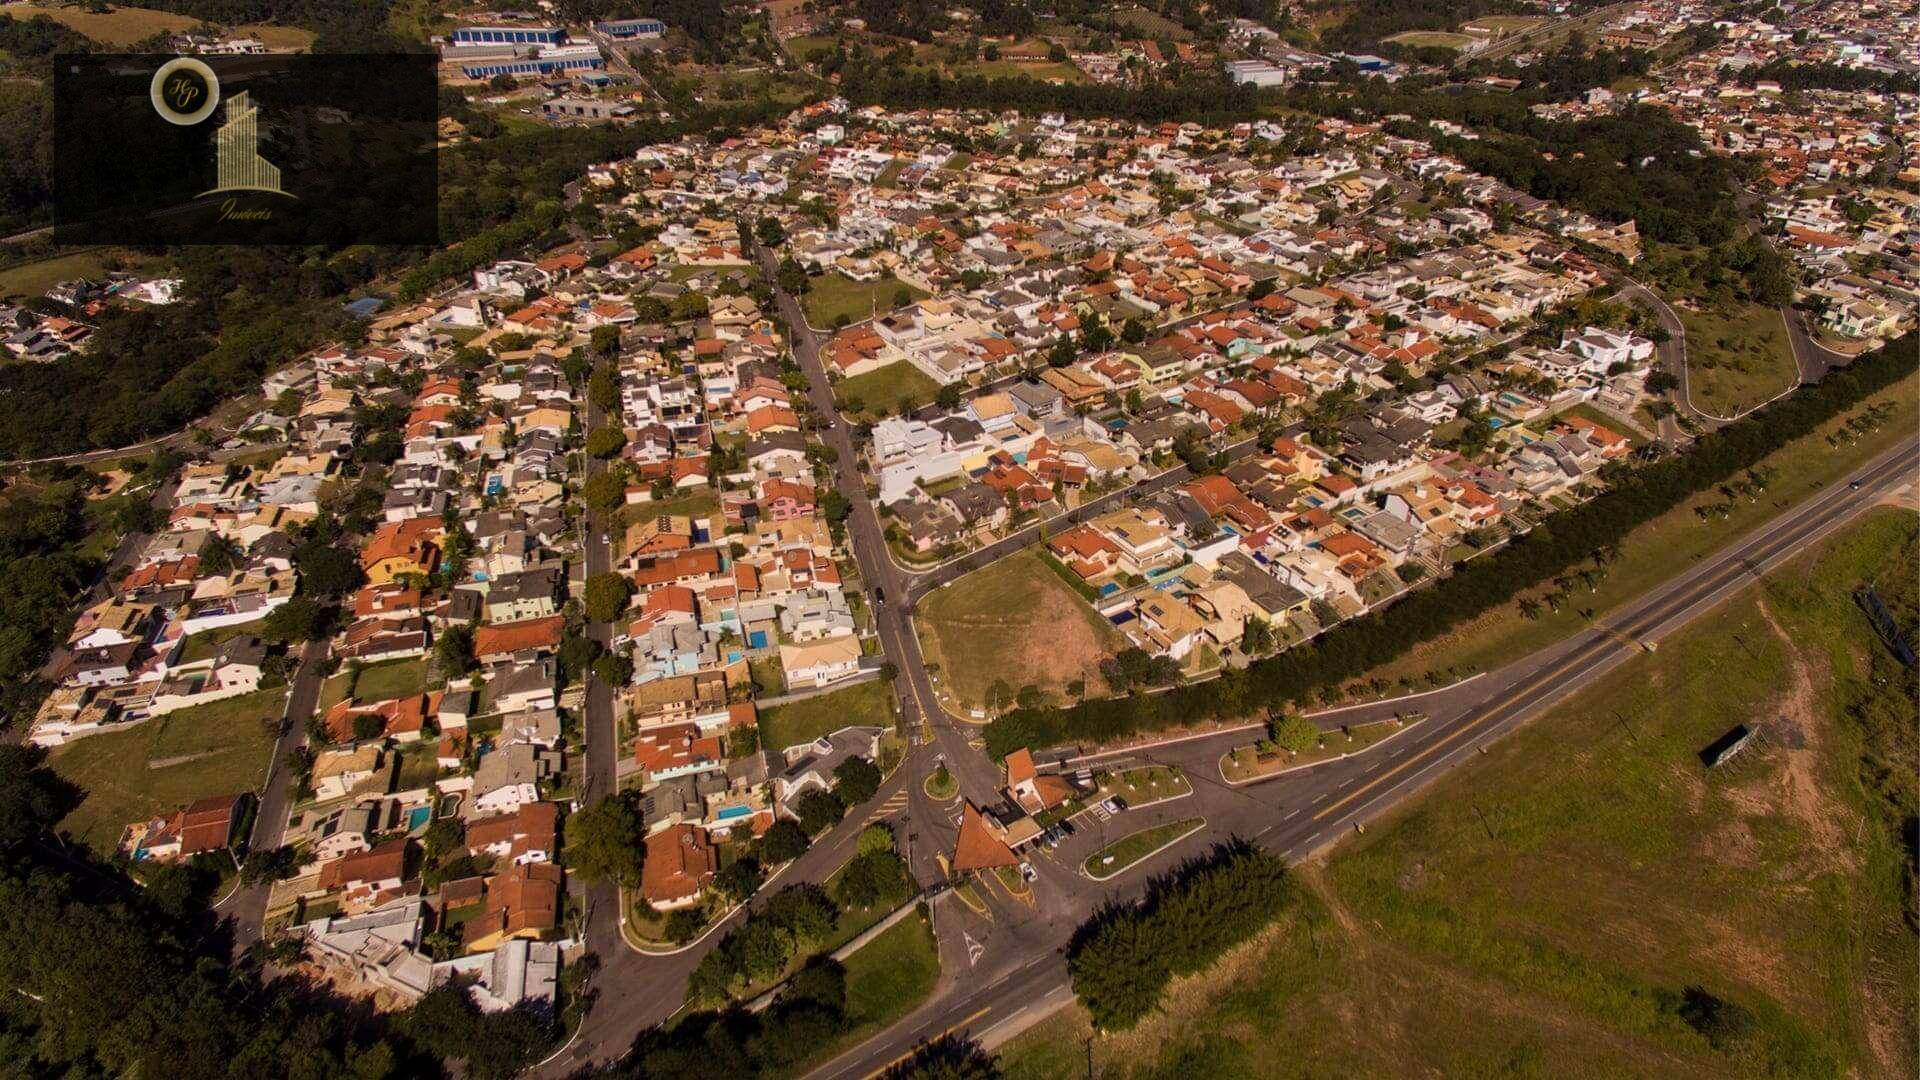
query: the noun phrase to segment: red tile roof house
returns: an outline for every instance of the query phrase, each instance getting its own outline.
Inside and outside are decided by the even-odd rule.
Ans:
[[[350,698],[337,703],[325,713],[323,723],[334,742],[354,742],[357,716],[377,716],[382,722],[381,737],[404,743],[417,742],[425,733],[427,718],[436,714],[444,692],[437,691],[372,702],[360,702]]]
[[[768,479],[761,486],[761,506],[766,517],[773,521],[782,521],[812,514],[815,509],[815,494],[811,485],[782,479]]]
[[[986,869],[1015,866],[1020,859],[971,801],[963,802],[961,822],[958,833],[952,867],[957,874]]]
[[[505,623],[483,625],[474,630],[474,656],[483,663],[511,657],[522,652],[546,652],[557,648],[564,634],[565,615],[551,615]]]
[[[1065,803],[1073,795],[1073,788],[1064,777],[1054,774],[1038,774],[1030,749],[1024,747],[1008,754],[1006,759],[1007,789],[1014,801],[1029,814],[1037,814]]]
[[[210,797],[188,805],[163,818],[129,824],[123,833],[120,850],[135,860],[169,861],[228,848],[234,839],[250,795],[236,794]]]
[[[465,840],[469,852],[475,855],[486,854],[511,864],[549,861],[557,846],[560,807],[554,802],[530,802],[522,805],[517,812],[475,820],[466,825]]]
[[[725,768],[726,758],[721,738],[716,735],[702,735],[698,725],[688,723],[655,727],[640,733],[635,742],[635,758],[647,781],[657,781],[704,771],[713,771]]]
[[[647,838],[641,893],[654,909],[664,911],[688,906],[698,901],[717,869],[717,854],[705,831],[683,822],[655,833]]]
[[[373,903],[386,894],[396,893],[406,881],[411,842],[406,836],[386,842],[368,851],[347,855],[323,864],[318,879],[318,888],[328,891],[340,891],[343,895],[343,905],[360,905]]]

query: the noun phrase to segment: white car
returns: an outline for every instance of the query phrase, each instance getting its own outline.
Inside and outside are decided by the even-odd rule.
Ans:
[[[1026,861],[1022,861],[1019,865],[1019,870],[1023,879],[1029,883],[1034,882],[1037,878],[1037,872],[1031,864]]]

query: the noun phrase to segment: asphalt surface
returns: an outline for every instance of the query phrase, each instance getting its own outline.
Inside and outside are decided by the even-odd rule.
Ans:
[[[282,716],[282,726],[267,767],[266,778],[258,799],[247,850],[266,851],[282,845],[291,805],[291,772],[284,764],[289,753],[307,743],[306,718],[313,715],[324,678],[323,670],[329,653],[329,642],[322,640],[305,643]],[[263,935],[270,894],[270,884],[238,885],[212,905],[214,911],[230,920],[235,955],[243,953]]]

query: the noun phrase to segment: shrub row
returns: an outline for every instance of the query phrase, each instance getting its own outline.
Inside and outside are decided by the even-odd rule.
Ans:
[[[1556,515],[1493,555],[1471,561],[1450,577],[1387,608],[1330,629],[1310,647],[1296,648],[1210,681],[1155,694],[1090,700],[1067,708],[1017,709],[988,724],[987,749],[998,758],[1019,747],[1042,747],[1068,742],[1107,742],[1142,732],[1236,717],[1287,703],[1303,706],[1312,692],[1363,673],[1563,572],[1697,494],[1723,482],[1916,370],[1920,355],[1920,334],[1911,333],[1744,419],[1698,439],[1691,450],[1629,472],[1599,497]]]
[[[1298,893],[1281,858],[1241,841],[1231,841],[1157,881],[1138,905],[1107,908],[1079,930],[1067,956],[1072,986],[1100,1029],[1127,1030],[1154,1009],[1171,978],[1200,972],[1229,949],[1253,936],[1294,903]]]

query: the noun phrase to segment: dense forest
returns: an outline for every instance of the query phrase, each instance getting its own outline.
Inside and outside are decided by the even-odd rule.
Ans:
[[[875,63],[848,62],[840,71],[842,94],[858,104],[883,104],[905,108],[941,107],[1020,110],[1031,113],[1058,112],[1075,116],[1102,116],[1141,121],[1184,120],[1229,123],[1249,117],[1260,99],[1253,88],[1232,84],[1217,78],[1193,79],[1173,84],[1159,83],[1140,88],[1109,84],[1054,84],[1030,77],[988,79],[979,77],[947,78],[930,71],[916,71]]]
[[[1134,733],[1246,716],[1307,703],[1313,693],[1375,668],[1421,643],[1513,599],[1519,592],[1566,570],[1685,500],[1753,466],[1770,453],[1920,368],[1920,334],[1909,333],[1796,393],[1700,439],[1688,453],[1642,467],[1616,480],[1608,492],[1556,516],[1497,552],[1464,565],[1451,576],[1387,608],[1328,629],[1309,649],[1293,649],[1216,679],[1155,694],[1093,700],[1068,708],[1019,708],[989,723],[986,732],[987,748],[998,757],[1022,746],[1045,747],[1080,741],[1106,743]]]
[[[1750,86],[1760,81],[1775,81],[1785,90],[1810,90],[1817,89],[1862,92],[1895,93],[1920,93],[1920,75],[1880,72],[1827,63],[1799,63],[1783,58],[1761,66],[1744,69],[1738,74],[1738,82]]]

